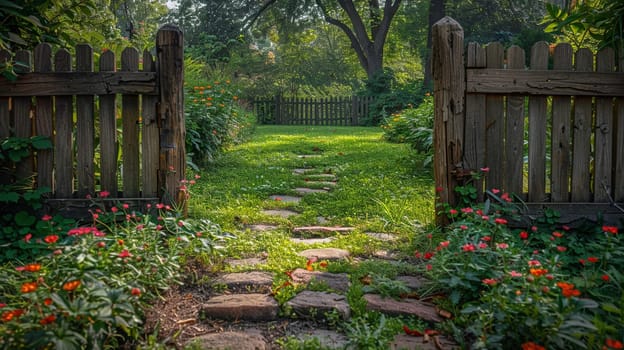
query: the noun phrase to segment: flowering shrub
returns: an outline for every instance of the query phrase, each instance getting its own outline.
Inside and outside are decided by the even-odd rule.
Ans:
[[[37,243],[29,235],[24,237],[24,244],[43,244],[48,253],[32,261],[16,262],[0,267],[0,343],[0,348],[61,348],[72,349],[95,348],[117,348],[128,341],[123,338],[138,338],[141,321],[141,311],[145,303],[178,279],[180,255],[190,253],[212,253],[216,244],[226,238],[217,225],[205,220],[185,220],[172,208],[164,204],[148,205],[145,209],[156,214],[147,215],[131,210],[129,205],[123,203],[110,207],[94,206],[92,226],[77,227],[61,232],[56,230],[55,219],[46,215],[42,219],[51,230]],[[103,190],[98,197],[109,196]]]
[[[486,191],[490,199],[483,204],[444,209],[451,221],[443,240],[434,245],[433,240],[428,250],[415,255],[425,261],[427,271],[439,291],[448,293],[449,301],[462,310],[452,326],[462,330],[460,340],[475,349],[520,348],[524,349],[621,348],[624,337],[624,302],[623,283],[624,256],[623,243],[617,227],[584,224],[574,228],[551,221],[552,214],[523,229],[513,229],[508,226],[509,214],[517,211],[511,200],[512,196],[496,189]]]
[[[200,164],[208,161],[212,161],[219,152],[229,145],[242,141],[249,136],[253,126],[251,116],[238,103],[239,98],[230,85],[230,80],[222,82],[218,81],[209,82],[198,82],[186,91],[186,102],[185,106],[187,137],[187,148],[193,163]]]

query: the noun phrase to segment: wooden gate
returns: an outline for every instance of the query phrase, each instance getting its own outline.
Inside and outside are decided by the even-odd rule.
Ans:
[[[539,214],[545,207],[560,211],[564,222],[583,217],[594,217],[599,213],[612,222],[623,215],[617,204],[624,202],[624,72],[624,59],[617,64],[613,49],[603,49],[595,55],[588,48],[573,52],[569,43],[551,46],[541,41],[532,47],[528,60],[521,48],[513,46],[505,50],[499,42],[483,46],[472,42],[465,50],[461,25],[447,16],[433,26],[433,59],[435,116],[434,144],[435,152],[435,180],[440,192],[438,203],[458,204],[456,194],[453,189],[473,173],[489,170],[484,181],[476,184],[482,201],[484,189],[497,189],[511,193],[527,203],[528,214]],[[438,222],[443,223],[445,218],[439,217]]]
[[[35,135],[50,137],[55,147],[51,150],[41,150],[15,168],[16,178],[33,177],[37,187],[50,187],[48,203],[55,206],[68,204],[82,206],[86,197],[93,197],[102,191],[111,193],[108,200],[177,202],[180,197],[180,183],[185,177],[185,138],[183,92],[183,40],[181,31],[174,26],[164,26],[157,34],[156,59],[147,51],[140,58],[137,49],[127,48],[121,54],[121,69],[116,68],[117,59],[112,51],[101,52],[96,70],[93,49],[88,45],[77,45],[73,59],[68,50],[60,49],[53,55],[50,44],[39,44],[34,51],[18,51],[13,59],[6,51],[0,51],[0,62],[15,61],[18,78],[14,82],[0,77],[0,140],[10,137],[28,138]]]

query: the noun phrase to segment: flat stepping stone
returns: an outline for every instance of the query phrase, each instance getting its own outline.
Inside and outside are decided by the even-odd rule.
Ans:
[[[347,258],[351,254],[347,251],[342,249],[334,248],[320,248],[316,249],[308,249],[298,253],[299,256],[302,256],[308,259],[316,258],[319,260],[338,260]]]
[[[334,293],[311,291],[302,291],[286,303],[297,315],[304,317],[309,317],[317,319],[324,319],[326,313],[336,312],[343,319],[348,319],[350,316],[350,310],[349,305],[345,296]]]
[[[332,188],[338,185],[337,184],[336,182],[322,181],[318,181],[304,180],[304,182],[308,185],[313,185],[316,187],[327,187]]]
[[[318,193],[328,193],[329,191],[329,189],[321,189],[311,188],[299,187],[294,189],[298,194],[302,195]]]
[[[326,237],[328,238],[313,238],[309,239],[295,238],[291,238],[290,241],[297,244],[303,244],[307,245],[318,244],[323,244],[332,242],[335,238],[331,237]]]
[[[265,210],[261,210],[264,215],[272,216],[276,216],[284,218],[287,218],[293,216],[299,215],[299,213],[298,212],[286,209],[269,209]]]
[[[273,276],[271,273],[258,271],[252,271],[250,272],[230,273],[220,276],[213,281],[213,284],[225,285],[228,289],[245,290],[256,290],[263,287],[271,287],[273,282]]]
[[[246,225],[245,228],[256,232],[263,232],[276,230],[280,227],[276,225],[266,224],[252,224],[250,225]]]
[[[385,250],[380,250],[373,252],[372,256],[379,259],[388,260],[398,260],[399,257],[397,253],[391,251]]]
[[[265,321],[276,320],[279,310],[279,306],[276,300],[268,294],[263,294],[253,293],[251,294],[241,294],[221,295],[213,297],[203,304],[199,314],[211,319],[230,320]]]
[[[329,226],[304,226],[302,227],[297,227],[293,228],[292,232],[295,233],[331,233],[335,232],[342,233],[350,232],[355,230],[355,227],[351,227]]]
[[[300,202],[302,198],[297,196],[283,195],[271,195],[269,198],[272,200],[287,203],[298,203]]]
[[[367,301],[367,305],[366,309],[370,311],[377,311],[391,316],[408,315],[415,316],[429,322],[442,322],[442,318],[438,313],[434,305],[430,303],[427,303],[412,299],[398,301],[391,298],[384,298],[376,294],[365,294],[363,298]]]
[[[426,282],[426,279],[416,276],[398,276],[397,275],[396,280],[403,282],[406,286],[412,290],[417,290],[423,288]]]
[[[309,172],[313,172],[316,170],[313,168],[295,168],[297,169],[293,169],[293,174],[297,175],[301,175],[311,173]]]
[[[233,267],[250,267],[259,265],[266,264],[267,260],[263,258],[246,258],[244,259],[227,259],[226,258],[225,263]]]
[[[392,234],[386,233],[369,232],[365,232],[365,234],[372,238],[379,239],[377,240],[389,242],[391,241],[395,241],[399,238],[397,236]]]
[[[444,350],[460,349],[460,347],[454,342],[443,336],[431,336],[427,339],[424,337],[417,337],[399,333],[389,345],[389,349],[394,350],[433,350],[446,349]]]
[[[350,284],[348,275],[344,273],[339,274],[320,271],[310,271],[303,269],[299,268],[294,270],[291,274],[292,280],[296,283],[308,284],[313,281],[323,283],[327,285],[331,289],[342,292],[346,292],[349,288]]]
[[[322,347],[334,349],[343,349],[348,344],[349,340],[345,335],[335,331],[330,330],[316,329],[311,330],[301,331],[294,335],[298,340],[304,341],[310,339],[318,339],[319,343]]]
[[[309,172],[305,172],[300,174],[301,175],[306,175],[306,180],[313,181],[317,180],[318,181],[332,181],[337,179],[336,175],[334,174],[327,174],[329,173],[323,174],[309,174]]]
[[[269,350],[271,347],[265,338],[261,335],[259,330],[254,331],[249,329],[244,332],[236,332],[230,331],[219,333],[213,333],[193,338],[190,342],[197,344],[199,349],[224,350],[229,350],[233,349],[242,350]]]
[[[301,154],[296,157],[303,159],[308,158],[317,158],[322,157],[322,154]]]

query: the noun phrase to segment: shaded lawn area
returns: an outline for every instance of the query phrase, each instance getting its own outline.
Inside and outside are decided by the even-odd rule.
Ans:
[[[382,140],[382,129],[366,127],[258,126],[252,139],[229,150],[216,162],[201,172],[201,178],[191,192],[190,214],[195,217],[209,217],[227,230],[233,230],[243,224],[267,221],[257,208],[279,207],[286,204],[267,201],[270,195],[296,195],[295,187],[307,187],[306,176],[292,176],[295,168],[313,168],[318,172],[331,173],[337,175],[339,186],[328,194],[308,195],[293,208],[303,214],[291,220],[296,225],[306,225],[315,224],[318,217],[326,218],[330,224],[355,226],[361,230],[388,231],[399,233],[413,233],[414,225],[430,225],[434,218],[434,189],[431,169],[422,168],[422,157],[404,144],[392,144]],[[301,155],[315,155],[307,158]]]

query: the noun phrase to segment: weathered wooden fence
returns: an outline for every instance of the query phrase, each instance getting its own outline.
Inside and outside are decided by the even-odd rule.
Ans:
[[[37,46],[33,54],[29,51],[18,51],[13,59],[5,52],[0,52],[0,61],[8,62],[12,59],[24,65],[18,67],[19,77],[15,82],[0,77],[0,140],[11,136],[27,138],[36,135],[48,136],[53,142],[54,149],[40,151],[15,169],[18,179],[33,176],[38,187],[50,187],[49,204],[76,203],[103,190],[110,192],[110,200],[122,199],[131,201],[160,200],[173,203],[179,199],[180,181],[185,177],[185,136],[183,102],[183,40],[181,31],[172,26],[165,26],[158,32],[156,44],[157,60],[148,52],[144,52],[141,59],[136,49],[128,48],[121,53],[121,68],[117,70],[115,54],[109,50],[100,54],[99,69],[94,69],[94,53],[90,45],[77,45],[74,59],[67,50],[61,49],[53,55],[51,46],[45,43]],[[118,136],[119,118],[122,132]]]
[[[624,202],[624,59],[617,64],[613,50],[605,49],[594,55],[589,49],[581,49],[574,53],[569,43],[552,47],[542,41],[533,45],[528,61],[523,50],[516,46],[505,49],[498,42],[484,46],[472,42],[465,49],[461,25],[447,16],[434,26],[433,59],[435,115],[434,148],[436,185],[442,189],[437,203],[457,204],[457,197],[453,190],[474,172],[489,168],[485,181],[477,184],[481,200],[485,189],[499,189],[516,195],[528,204],[528,214],[538,214],[547,206],[561,212],[563,221],[570,221],[580,217],[595,217],[599,212],[611,221],[624,216],[614,204]],[[441,215],[438,222],[445,223]]]
[[[272,98],[257,98],[252,101],[254,113],[258,116],[258,121],[263,124],[296,125],[323,125],[346,126],[358,126],[369,114],[369,107],[373,97],[353,96],[349,97],[307,98],[284,98],[280,96]]]

